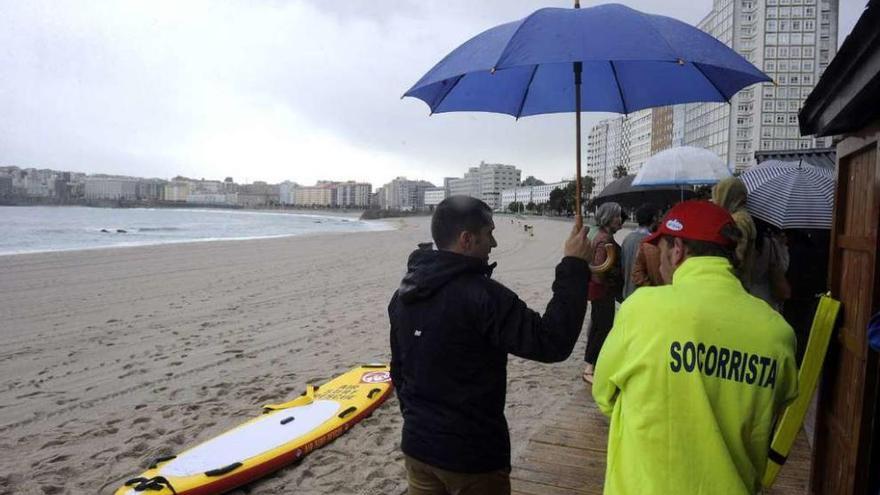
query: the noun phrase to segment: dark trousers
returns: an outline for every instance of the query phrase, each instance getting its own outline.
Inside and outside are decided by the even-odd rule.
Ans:
[[[509,495],[511,491],[509,469],[505,469],[484,473],[471,474],[447,471],[422,462],[409,456],[404,455],[408,484],[408,495]]]
[[[592,301],[590,303],[591,309],[587,343],[584,361],[590,364],[595,364],[605,340],[613,325],[615,309],[615,302],[613,296],[605,299]]]

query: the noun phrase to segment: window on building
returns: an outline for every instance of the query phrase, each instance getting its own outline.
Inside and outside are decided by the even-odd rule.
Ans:
[[[766,60],[764,64],[764,70],[767,71],[775,71],[777,70],[777,66],[776,61],[772,60]]]
[[[789,83],[792,84],[800,84],[800,78],[799,74],[793,74],[790,76]]]
[[[777,35],[773,33],[768,33],[766,34],[765,35],[765,43],[769,45],[774,45],[778,44]]]
[[[787,109],[789,111],[795,112],[799,110],[799,104],[798,100],[788,100]]]
[[[815,33],[806,33],[803,35],[803,39],[802,43],[806,45],[814,45],[815,43]]]
[[[771,100],[764,100],[762,104],[762,110],[766,112],[769,111],[773,111],[773,101]]]
[[[821,50],[820,51],[820,57],[819,55],[820,62],[827,62],[829,57],[829,50],[825,49]]]
[[[779,60],[777,66],[779,71],[784,72],[788,71],[789,69],[789,61],[787,60]]]
[[[815,21],[813,20],[805,20],[804,23],[804,30],[809,31],[814,31],[815,29]]]
[[[785,85],[788,84],[788,78],[787,74],[779,74],[777,80],[776,78],[777,83],[781,85]]]
[[[788,58],[789,56],[789,47],[783,46],[782,46],[778,48],[778,54],[779,58]]]
[[[785,115],[783,114],[777,114],[775,118],[775,123],[778,125],[784,125],[785,123]]]
[[[803,16],[803,7],[792,7],[792,17],[795,18],[799,18]]]
[[[787,89],[787,94],[788,98],[791,98],[796,99],[800,97],[800,88],[794,87],[790,87],[788,88]]]
[[[789,114],[788,117],[788,124],[792,125],[793,124],[797,124],[798,122],[797,114]]]
[[[809,58],[813,58],[814,56],[814,47],[810,46],[806,46],[804,47],[803,48],[803,53],[804,57]]]
[[[783,18],[789,18],[791,14],[791,10],[790,7],[784,7],[780,8],[780,17]],[[788,5],[787,1],[786,3],[782,3],[782,5]]]
[[[802,84],[808,85],[812,85],[813,83],[813,75],[811,74],[803,74],[802,77]]]
[[[778,43],[781,44],[788,44],[792,41],[790,41],[790,37],[788,33],[780,33],[778,36]]]
[[[764,49],[764,58],[776,58],[776,47],[774,46],[769,46],[765,48]]]
[[[814,17],[815,15],[815,8],[813,7],[804,7],[804,15],[807,17]]]
[[[811,60],[804,60],[802,65],[804,71],[808,71],[810,72],[814,71],[814,62]]]
[[[766,21],[766,31],[769,32],[773,32],[777,31],[778,27],[777,21],[772,19]]]
[[[773,86],[767,85],[766,84],[763,88],[763,98],[773,98],[775,94],[775,90]]]
[[[801,97],[802,99],[806,99],[809,95],[811,92],[811,88],[807,87],[802,87],[801,89],[800,87]]]
[[[774,115],[770,113],[763,113],[762,116],[762,124],[773,124],[774,120]]]
[[[768,7],[766,10],[766,17],[769,19],[776,19],[778,16],[778,9],[775,7]]]
[[[793,47],[791,47],[790,52],[792,58],[800,58],[801,56],[801,47],[797,46]]]

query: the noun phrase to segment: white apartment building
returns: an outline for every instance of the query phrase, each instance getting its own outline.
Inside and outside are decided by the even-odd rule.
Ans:
[[[172,181],[164,185],[164,197],[166,201],[171,201],[184,202],[188,199],[190,191],[190,183],[187,181]]]
[[[137,200],[138,179],[123,177],[88,177],[85,179],[84,196],[87,199],[128,200]]]
[[[450,195],[465,195],[480,199],[486,203],[495,211],[502,210],[502,199],[501,194],[504,189],[514,188],[520,183],[521,171],[512,165],[482,163],[477,167],[471,167],[462,178],[449,179],[448,184]]]
[[[421,181],[409,180],[404,177],[398,177],[379,189],[379,208],[388,209],[411,210],[421,209],[425,207],[425,191],[436,188],[433,184],[427,181]]]
[[[369,183],[360,183],[352,181],[346,182],[335,184],[335,196],[333,202],[333,206],[361,208],[367,208],[370,204],[370,199],[372,192],[372,185]]]
[[[828,146],[828,138],[801,137],[796,114],[836,51],[839,0],[715,0],[712,11],[697,26],[730,46],[770,76],[776,82],[752,86],[735,95],[729,104],[707,103],[687,105],[684,141],[687,145],[703,147],[714,151],[740,171],[754,164],[754,151],[805,149]]]
[[[623,118],[623,134],[625,142],[624,147],[627,151],[627,160],[626,164],[629,174],[636,174],[641,170],[642,166],[652,154],[652,109],[645,109],[633,113]]]
[[[432,188],[430,189],[426,189],[424,193],[424,203],[426,207],[435,207],[447,197],[447,192],[445,188]]]
[[[560,181],[562,182],[533,186],[522,186],[503,190],[501,194],[501,210],[507,211],[511,203],[518,202],[527,205],[531,202],[537,205],[548,203],[550,199],[550,195],[553,190],[558,188],[563,190],[571,181]]]

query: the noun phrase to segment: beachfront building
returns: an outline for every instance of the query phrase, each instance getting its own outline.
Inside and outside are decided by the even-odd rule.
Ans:
[[[562,181],[555,183],[531,186],[521,186],[503,190],[501,196],[501,209],[507,211],[511,203],[516,202],[521,203],[525,206],[532,202],[536,205],[549,203],[551,192],[555,189],[564,189],[572,181]]]
[[[164,197],[165,201],[178,202],[183,202],[187,201],[190,191],[190,182],[186,180],[181,180],[176,178],[164,185]]]
[[[92,200],[137,200],[137,191],[138,179],[127,177],[91,176],[85,179],[85,198]]]
[[[655,118],[651,109],[634,112],[629,115],[601,121],[591,128],[587,141],[586,173],[594,179],[594,191],[599,192],[614,180],[614,175],[620,167],[625,168],[628,174],[636,174],[652,154],[660,150],[655,148],[653,136],[658,133],[661,137],[658,143],[667,141],[672,144],[672,136],[668,140],[661,138],[667,134],[674,134],[675,118]]]
[[[167,181],[159,179],[138,179],[136,184],[137,192],[137,199],[145,201],[158,201],[164,199],[164,191]]]
[[[754,164],[755,151],[822,148],[830,144],[828,139],[799,135],[797,112],[836,52],[839,0],[715,0],[712,10],[697,26],[730,46],[770,76],[776,83],[766,83],[744,89],[732,98],[730,103],[704,103],[686,105],[685,144],[711,149],[739,171]]]
[[[504,189],[514,188],[519,184],[522,172],[513,165],[497,164],[489,164],[481,161],[479,167],[472,167],[465,173],[463,178],[449,178],[448,183],[448,195],[465,195],[480,199],[486,203],[495,211],[502,210],[502,201],[501,194]]]
[[[280,204],[280,190],[279,185],[271,185],[261,181],[256,181],[251,184],[240,185],[236,196],[237,204],[244,207],[262,207]]]
[[[432,209],[435,207],[447,197],[447,189],[440,187],[435,188],[425,189],[424,203],[426,208]]]
[[[370,199],[372,192],[372,184],[366,183],[351,181],[336,183],[333,189],[332,205],[336,207],[353,208],[368,208],[370,205]]]
[[[279,184],[279,200],[281,204],[286,205],[295,205],[295,190],[300,187],[297,183],[289,181],[285,181]]]
[[[0,175],[0,198],[12,196],[13,192],[12,177],[5,175]]]
[[[319,182],[314,186],[302,186],[294,188],[293,202],[291,203],[298,206],[319,207],[330,207],[333,203],[333,193],[332,184]]]
[[[409,180],[404,177],[398,177],[380,188],[378,199],[379,207],[383,209],[408,210],[419,210],[425,208],[425,191],[436,188],[431,182],[420,180]]]

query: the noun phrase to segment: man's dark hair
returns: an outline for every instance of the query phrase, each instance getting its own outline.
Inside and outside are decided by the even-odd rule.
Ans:
[[[654,222],[658,215],[659,211],[655,205],[648,203],[641,206],[636,210],[635,217],[639,226],[648,227]]]
[[[457,195],[446,198],[436,207],[432,217],[431,228],[432,237],[438,249],[449,248],[455,241],[463,230],[477,234],[482,227],[491,225],[492,217],[491,208],[483,201],[467,196]]]
[[[692,257],[722,257],[727,259],[732,264],[734,268],[738,268],[740,263],[736,257],[735,250],[738,242],[742,235],[740,231],[736,226],[730,224],[723,227],[720,234],[731,241],[726,247],[712,242],[694,240],[681,238],[686,250],[687,256]],[[675,236],[664,235],[661,240],[672,244]]]

